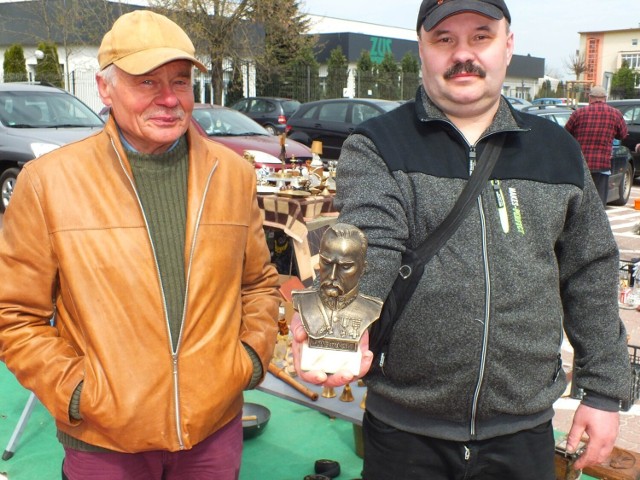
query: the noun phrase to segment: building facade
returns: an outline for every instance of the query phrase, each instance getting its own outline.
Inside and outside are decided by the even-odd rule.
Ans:
[[[580,58],[584,58],[586,70],[580,79],[587,85],[602,85],[609,93],[611,86],[611,80],[614,74],[622,65],[626,61],[631,69],[637,72],[636,82],[637,96],[640,97],[640,28],[629,29],[583,32],[579,32],[580,36],[579,54]]]
[[[410,53],[419,60],[417,34],[415,29],[400,28],[323,16],[309,15],[310,23],[310,34],[317,36],[319,48],[316,53],[316,58],[321,65],[320,74],[326,76],[326,64],[331,51],[339,46],[347,58],[349,66],[349,74],[344,96],[366,96],[366,92],[359,91],[356,77],[357,63],[364,49],[368,51],[373,62],[379,63],[387,52],[391,52],[398,63],[406,53]],[[544,78],[545,62],[543,58],[517,55],[512,58],[503,87],[503,95],[532,100]]]
[[[37,46],[43,37],[36,32],[48,32],[47,36],[55,42],[66,90],[77,96],[97,112],[102,108],[94,78],[98,68],[97,55],[99,40],[107,29],[105,24],[91,20],[89,15],[83,20],[85,31],[93,34],[94,40],[86,40],[82,44],[66,41],[62,32],[55,24],[45,25],[38,16],[38,5],[47,5],[45,1],[23,2],[0,1],[0,55],[4,56],[6,49],[15,44],[21,45],[24,51],[29,81],[34,81],[38,59]],[[374,96],[377,92],[361,86],[357,73],[357,64],[363,51],[368,51],[373,62],[378,63],[390,52],[397,63],[407,54],[411,54],[419,62],[417,35],[414,29],[400,28],[309,14],[310,26],[309,34],[317,38],[316,58],[320,65],[320,82],[327,78],[327,61],[332,50],[339,46],[348,61],[348,73],[341,91],[331,96],[358,97]],[[532,100],[544,76],[544,59],[528,56],[514,55],[503,86],[503,94]],[[252,59],[245,59],[242,71],[246,97],[256,95],[256,70]],[[107,9],[109,17],[114,19],[123,13],[145,7],[142,0],[138,4],[115,2],[105,2],[103,7]],[[404,81],[405,76],[398,79],[398,98],[411,98],[420,82],[419,73]],[[209,102],[212,97],[210,76],[197,73],[197,101]],[[4,81],[11,81],[4,76],[0,63],[0,78]],[[207,64],[207,55],[198,52],[201,59]],[[49,26],[55,27],[49,32]]]

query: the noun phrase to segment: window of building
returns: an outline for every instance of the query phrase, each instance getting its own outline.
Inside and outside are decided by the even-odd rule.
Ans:
[[[630,69],[640,69],[640,53],[625,53],[627,54],[622,54],[621,57],[622,62],[626,62],[628,65]]]

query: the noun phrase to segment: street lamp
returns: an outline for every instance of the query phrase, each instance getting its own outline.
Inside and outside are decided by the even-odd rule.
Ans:
[[[56,74],[59,80],[55,80],[55,82],[59,81],[65,84],[65,80],[63,76],[63,71],[61,70],[61,66],[55,55],[37,49],[34,51],[34,55],[38,62],[38,63],[43,60],[47,60],[53,64],[51,65],[55,68]],[[36,75],[39,76],[38,65],[36,67]],[[49,81],[52,80],[47,78],[43,79],[41,78],[41,80]],[[63,70],[66,71],[66,68]]]

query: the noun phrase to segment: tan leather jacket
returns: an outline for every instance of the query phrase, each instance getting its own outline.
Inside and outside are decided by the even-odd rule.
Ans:
[[[251,347],[261,358],[265,373],[275,342],[278,303],[276,270],[271,266],[256,199],[255,172],[247,162],[223,146],[200,137],[192,126],[188,132],[189,162],[185,259],[187,286],[183,326],[177,351],[173,354],[154,251],[132,180],[132,174],[112,119],[102,131],[82,141],[68,145],[27,164],[19,176],[0,237],[0,357],[25,387],[33,391],[55,418],[58,429],[85,442],[117,451],[135,452],[159,449],[173,451],[191,448],[231,420],[242,410],[242,392],[252,377],[252,361],[242,343]],[[81,422],[70,420],[68,411],[72,392],[84,380],[80,404]],[[50,326],[53,296],[57,310],[56,330]]]

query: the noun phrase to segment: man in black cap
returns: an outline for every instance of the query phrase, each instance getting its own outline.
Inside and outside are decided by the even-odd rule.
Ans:
[[[568,451],[574,452],[583,433],[590,438],[585,452],[574,464],[577,469],[606,460],[618,432],[620,401],[629,398],[630,377],[625,330],[617,312],[618,250],[609,223],[578,145],[564,129],[544,119],[513,110],[500,94],[514,47],[510,12],[502,0],[423,0],[417,22],[423,81],[414,101],[360,125],[345,143],[338,164],[336,204],[340,210],[339,221],[359,227],[368,237],[367,270],[361,278],[361,293],[385,299],[398,273],[402,252],[419,246],[436,229],[454,205],[490,139],[499,137],[505,141],[489,181],[456,231],[428,263],[414,293],[392,330],[386,355],[375,362],[363,335],[361,373],[368,389],[364,420],[364,480],[428,479],[554,480],[553,405],[568,386],[560,355],[565,332],[574,349],[576,386],[583,394],[568,438]],[[300,372],[303,379],[332,387],[354,380],[351,373]],[[296,318],[291,326],[297,342],[305,338]]]

